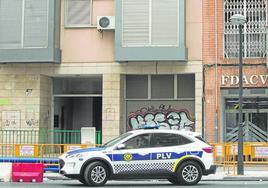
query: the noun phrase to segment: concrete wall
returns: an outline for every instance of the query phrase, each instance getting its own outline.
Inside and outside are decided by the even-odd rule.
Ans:
[[[61,0],[62,4],[61,13],[61,39],[62,59],[62,63],[79,62],[112,62],[114,58],[114,31],[106,31],[102,33],[97,31],[96,24],[97,16],[103,16],[114,15],[114,0],[93,0],[93,14],[92,19],[93,27],[85,28],[64,28],[64,0]]]
[[[203,33],[202,35],[203,21],[202,17],[203,11],[201,7],[202,7],[203,0],[186,0],[186,46],[188,49],[188,60],[202,60],[202,49],[203,51],[202,41]]]
[[[61,39],[62,59],[62,63],[69,63],[73,62],[82,63],[80,62],[96,63],[109,62],[114,63],[114,31],[105,31],[102,33],[98,32],[96,28],[96,22],[97,16],[109,15],[115,15],[115,0],[93,0],[93,15],[92,19],[93,23],[93,27],[83,28],[64,28],[64,1],[62,0],[61,15]],[[186,42],[186,46],[188,49],[188,60],[202,60],[202,7],[202,0],[186,0]]]
[[[19,128],[24,129],[38,129],[40,124],[39,114],[40,112],[40,75],[36,74],[28,74],[22,71],[20,75],[12,71],[11,72],[7,71],[1,71],[0,78],[0,94],[1,100],[7,101],[3,104],[0,104],[0,115],[1,123],[0,127],[3,129],[15,129]]]
[[[0,99],[8,99],[9,103],[0,105],[0,112],[8,110],[20,112],[20,124],[15,127],[21,127],[26,125],[25,121],[29,117],[34,117],[37,121],[36,128],[40,126],[47,127],[47,122],[51,121],[51,114],[49,110],[52,100],[49,95],[52,77],[69,77],[99,75],[103,75],[103,104],[102,108],[103,124],[103,142],[124,132],[125,126],[125,105],[123,96],[124,92],[124,75],[129,74],[175,74],[194,73],[196,81],[195,88],[196,97],[195,104],[196,131],[201,132],[202,128],[202,87],[203,83],[202,74],[202,47],[201,43],[202,35],[202,22],[200,17],[202,14],[201,6],[202,0],[186,0],[186,46],[189,52],[188,57],[189,61],[184,63],[178,62],[144,62],[118,63],[114,61],[114,32],[110,31],[99,33],[95,27],[85,28],[64,28],[64,0],[61,0],[62,4],[61,13],[61,37],[62,63],[58,65],[52,64],[41,64],[37,63],[29,64],[0,64]],[[93,0],[93,25],[96,25],[96,15],[114,15],[114,0]],[[32,87],[32,92],[31,96],[25,96],[25,90]],[[5,125],[1,122],[1,128]],[[69,128],[72,125],[65,125]],[[65,122],[70,122],[66,118]],[[51,122],[50,127],[54,124]]]

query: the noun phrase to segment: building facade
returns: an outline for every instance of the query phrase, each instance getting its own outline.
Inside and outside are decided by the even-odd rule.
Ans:
[[[152,125],[159,124],[162,128],[175,129],[188,129],[202,132],[202,99],[203,89],[202,56],[203,49],[202,40],[202,0],[87,0],[1,0],[0,9],[0,40],[0,117],[1,121],[0,128],[4,130],[35,130],[42,129],[78,130],[84,127],[94,127],[102,132],[102,137],[104,142],[126,131],[139,128],[146,124]],[[104,22],[100,23],[102,17]]]
[[[204,75],[204,107],[205,131],[208,141],[213,142],[232,142],[237,141],[238,123],[238,114],[239,106],[238,97],[239,69],[239,62],[238,58],[239,52],[239,34],[237,25],[233,25],[230,21],[230,17],[235,14],[241,14],[247,17],[247,21],[243,28],[243,98],[244,96],[243,105],[244,141],[249,142],[267,142],[268,124],[268,100],[267,79],[268,75],[266,62],[267,52],[267,38],[266,34],[267,18],[267,0],[203,0],[203,36],[203,61],[204,65],[203,69]]]

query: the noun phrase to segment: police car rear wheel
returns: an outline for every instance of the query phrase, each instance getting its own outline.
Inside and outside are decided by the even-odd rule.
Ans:
[[[200,166],[195,162],[191,161],[188,161],[180,165],[177,171],[178,181],[182,183],[180,184],[187,185],[193,185],[197,184],[200,180],[202,176],[202,171]]]
[[[101,162],[92,162],[94,163],[90,163],[86,168],[84,174],[84,178],[87,184],[90,185],[95,185],[95,186],[99,185],[103,185],[107,182],[108,176],[108,170],[106,165]]]

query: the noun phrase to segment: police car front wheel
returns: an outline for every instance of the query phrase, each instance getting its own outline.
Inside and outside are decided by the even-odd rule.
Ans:
[[[95,185],[93,186],[103,185],[107,182],[108,176],[108,170],[106,165],[101,162],[97,161],[89,164],[86,168],[84,172],[84,176],[85,182],[89,185]]]
[[[180,165],[177,171],[177,177],[179,182],[184,185],[193,185],[197,184],[200,180],[202,176],[202,171],[200,165],[193,161],[188,161]]]

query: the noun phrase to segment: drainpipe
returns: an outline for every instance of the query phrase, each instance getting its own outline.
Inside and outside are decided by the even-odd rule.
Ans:
[[[206,87],[205,80],[205,71],[204,64],[202,68],[203,68],[202,72],[203,70],[202,80],[203,78],[203,85],[202,89],[203,87],[202,91],[203,89],[202,100],[202,139],[203,137],[206,141],[206,133],[205,135],[206,131],[206,111],[205,113],[206,108],[206,104],[205,91],[205,85]]]
[[[268,23],[267,23],[267,25],[266,25],[266,68],[268,68]],[[267,21],[268,22],[268,21]]]
[[[215,26],[215,141],[217,144],[218,140],[218,40],[217,35],[218,37],[217,31],[218,33],[217,26],[217,18],[218,20],[217,13],[217,0],[214,0],[214,8],[215,18],[214,22]]]

